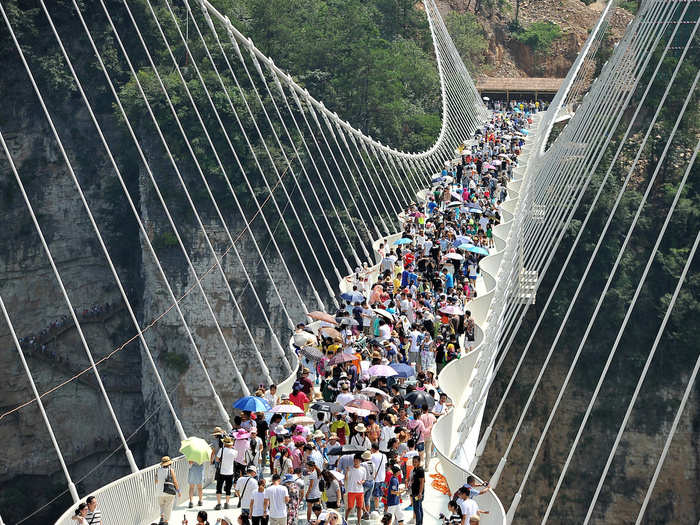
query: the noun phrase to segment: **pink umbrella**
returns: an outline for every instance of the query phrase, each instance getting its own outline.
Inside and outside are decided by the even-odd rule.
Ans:
[[[353,407],[349,407],[345,407],[346,412],[356,414],[361,417],[366,417],[370,415],[371,411],[364,409]]]
[[[463,315],[464,313],[462,309],[456,306],[452,305],[448,305],[440,309],[440,312],[450,315]]]
[[[362,399],[354,399],[346,404],[345,407],[346,409],[351,408],[355,408],[367,410],[377,413],[380,411],[376,404],[375,404],[370,401]]]
[[[375,365],[369,368],[368,372],[370,376],[379,376],[388,377],[393,376],[398,374],[394,369],[387,365]]]

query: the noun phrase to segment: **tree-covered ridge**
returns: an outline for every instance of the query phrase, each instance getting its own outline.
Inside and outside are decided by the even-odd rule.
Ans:
[[[241,31],[250,36],[263,53],[273,58],[278,65],[290,73],[316,97],[352,124],[384,142],[408,150],[423,150],[433,143],[440,130],[440,89],[431,36],[427,20],[420,3],[412,0],[247,0],[235,3],[228,0],[214,3],[222,12],[236,14]]]

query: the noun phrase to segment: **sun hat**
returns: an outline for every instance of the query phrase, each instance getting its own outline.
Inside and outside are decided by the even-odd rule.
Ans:
[[[364,460],[370,460],[371,458],[371,454],[370,452],[366,450],[361,454],[361,458]]]
[[[165,467],[171,465],[172,463],[172,461],[170,457],[168,456],[163,456],[160,463],[161,467]]]
[[[313,434],[312,437],[316,439],[325,437],[324,433],[320,430],[316,430]]]
[[[363,423],[359,423],[359,424],[355,426],[355,431],[358,432],[366,432],[367,430],[364,424]]]
[[[215,426],[214,432],[210,435],[214,436],[218,436],[224,434],[225,434],[225,432],[222,428],[217,426],[216,428]]]

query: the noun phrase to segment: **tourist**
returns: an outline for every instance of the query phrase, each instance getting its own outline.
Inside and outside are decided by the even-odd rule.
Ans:
[[[353,466],[348,469],[345,473],[345,486],[347,494],[347,503],[345,513],[345,519],[347,520],[351,512],[355,507],[357,515],[357,523],[360,524],[362,518],[364,505],[364,483],[366,479],[366,470],[361,466],[361,455],[355,455],[353,459]]]
[[[221,510],[221,502],[222,488],[226,494],[224,508],[228,509],[229,505],[234,474],[234,463],[238,452],[234,449],[234,440],[229,437],[223,438],[223,447],[218,453],[217,458],[220,465],[219,469],[219,473],[216,484],[216,497],[217,503],[214,510]]]
[[[411,493],[411,499],[415,520],[415,525],[422,525],[423,521],[423,503],[425,487],[425,473],[421,463],[420,455],[417,455],[412,458],[412,463],[413,467],[409,481]]]
[[[161,460],[159,468],[156,470],[155,483],[157,487],[158,501],[160,512],[160,518],[161,522],[168,523],[171,515],[173,505],[175,498],[180,492],[174,470],[172,468],[172,461],[169,456],[163,456]]]
[[[268,515],[266,514],[265,501],[265,494],[266,480],[262,478],[257,481],[257,487],[250,501],[248,509],[248,513],[251,519],[253,525],[268,525]]]
[[[269,525],[287,525],[287,505],[290,499],[287,487],[281,485],[281,479],[279,474],[272,474],[272,484],[265,489],[265,493],[263,515],[269,515]]]
[[[204,473],[204,464],[199,464],[189,460],[188,485],[189,483],[189,501],[188,508],[193,508],[193,497],[196,488],[198,495],[198,507],[203,505],[202,499],[203,495]]]
[[[250,509],[251,501],[257,488],[257,468],[253,465],[248,465],[246,471],[246,475],[242,476],[236,481],[235,492],[239,499],[238,507],[241,508],[241,512],[247,516],[249,515]]]

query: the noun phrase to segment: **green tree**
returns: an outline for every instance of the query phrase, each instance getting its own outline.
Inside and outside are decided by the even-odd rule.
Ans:
[[[470,73],[474,75],[479,72],[484,63],[485,59],[484,55],[487,48],[487,41],[485,32],[483,28],[475,15],[469,12],[461,13],[454,11],[447,15],[445,22],[449,32],[461,57]]]

